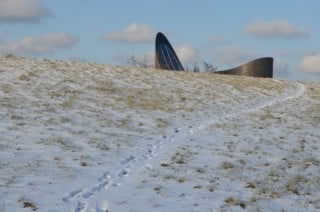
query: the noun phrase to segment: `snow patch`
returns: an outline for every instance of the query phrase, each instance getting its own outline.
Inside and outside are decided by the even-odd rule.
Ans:
[[[92,211],[139,211],[208,210],[235,211],[240,210],[267,211],[271,210],[312,211],[320,209],[319,191],[320,187],[319,125],[320,85],[316,83],[288,82],[279,80],[217,75],[210,73],[186,73],[72,62],[21,58],[9,55],[0,57],[0,131],[0,170],[0,210],[5,211],[20,211],[23,207],[43,211],[53,210]]]

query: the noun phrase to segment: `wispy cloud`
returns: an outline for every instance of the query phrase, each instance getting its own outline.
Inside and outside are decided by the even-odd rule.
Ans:
[[[146,52],[142,54],[137,55],[138,60],[144,62],[145,64],[149,66],[153,66],[154,64],[154,59],[155,55],[154,54],[156,53],[152,52],[148,51],[150,52]]]
[[[181,62],[182,63],[187,65],[193,63],[199,59],[199,53],[197,49],[193,47],[189,44],[182,44],[176,48],[176,53]]]
[[[51,16],[53,16],[53,12],[48,9],[45,5],[43,0],[0,0],[0,22],[34,22],[39,21],[43,18]]]
[[[308,30],[304,27],[300,26],[296,26],[284,20],[274,20],[272,21],[256,21],[245,26],[244,29],[245,32],[254,36],[264,38],[293,38],[306,37],[310,36]]]
[[[102,40],[108,41],[127,42],[131,42],[135,43],[140,42],[152,42],[155,38],[156,31],[151,27],[149,25],[138,23],[134,23],[120,31],[111,33],[106,35],[102,37]]]
[[[223,65],[229,65],[233,64],[242,63],[252,59],[256,57],[256,53],[250,50],[244,49],[234,46],[221,46],[223,47],[214,48],[212,51],[212,55],[214,59],[214,61]]]
[[[209,43],[215,45],[219,45],[228,43],[227,42],[227,40],[225,38],[218,36],[214,36],[210,38],[209,39]]]
[[[320,52],[318,52],[311,55],[306,56],[300,61],[299,66],[300,69],[306,72],[319,73],[320,75]]]
[[[275,59],[274,62],[274,66],[273,71],[274,69],[274,75],[277,77],[285,78],[290,76],[291,74],[289,70],[289,64],[286,62],[282,60]]]
[[[59,33],[57,33],[45,35],[38,37],[26,37],[19,41],[13,42],[0,43],[0,53],[11,53],[21,55],[27,55],[31,54],[32,55],[36,55],[52,53],[56,50],[62,48],[68,48],[74,46],[78,40],[78,38],[60,31]]]

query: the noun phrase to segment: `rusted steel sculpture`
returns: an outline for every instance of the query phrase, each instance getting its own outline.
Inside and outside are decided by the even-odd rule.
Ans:
[[[169,42],[165,35],[160,32],[156,35],[155,52],[155,68],[167,70],[184,71],[184,69],[182,65],[173,48]],[[241,75],[246,76],[258,77],[273,78],[273,58],[269,57],[263,57],[265,58],[260,58],[231,69],[220,71],[214,73],[221,74]]]
[[[273,58],[269,57],[265,57],[263,58],[259,58],[234,68],[222,71],[218,71],[214,73],[223,74],[241,75],[248,76],[257,77],[272,78],[273,76]]]

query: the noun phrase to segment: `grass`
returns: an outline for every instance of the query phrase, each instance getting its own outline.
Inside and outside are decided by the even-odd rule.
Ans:
[[[234,198],[235,197],[229,197],[225,199],[225,202],[230,205],[240,206],[243,210],[244,208],[245,210],[246,206],[245,202],[242,201]]]
[[[227,77],[210,73],[198,73],[172,72],[157,70],[130,68],[131,67],[112,66],[113,72],[106,71],[106,66],[97,64],[68,62],[62,61],[53,61],[44,59],[37,61],[37,66],[31,66],[30,70],[22,71],[18,77],[19,80],[32,84],[36,83],[36,78],[49,70],[51,73],[47,84],[38,84],[35,96],[39,91],[44,93],[59,103],[60,107],[65,110],[72,108],[79,102],[78,95],[81,93],[89,98],[92,94],[100,96],[103,106],[120,108],[133,110],[164,111],[168,112],[179,111],[196,111],[205,106],[214,105],[217,101],[235,100],[233,94],[229,97],[219,95],[219,93],[227,87],[231,86],[236,90],[241,88],[243,93],[252,93],[252,90],[259,89],[265,92],[279,92],[285,87],[284,83],[271,80],[267,83],[262,83],[263,79],[258,79],[229,76]],[[24,58],[18,58],[7,55],[6,59],[10,58],[16,60],[27,60]],[[5,92],[9,92],[11,85],[2,85],[2,87],[6,87]],[[165,121],[161,121],[159,125],[166,125]],[[60,85],[73,85],[63,87]],[[206,100],[202,96],[207,96]]]
[[[25,197],[21,197],[18,201],[21,205],[23,208],[29,208],[33,211],[36,211],[37,209],[36,205],[32,202],[28,200],[25,199]]]
[[[187,164],[186,157],[182,154],[178,152],[176,152],[174,156],[171,157],[171,159],[173,162],[174,163],[180,165]]]
[[[72,151],[75,155],[81,152],[82,145],[93,147],[95,153],[108,155],[123,148],[130,148],[130,140],[141,139],[141,132],[163,135],[164,140],[168,138],[163,133],[167,128],[178,134],[184,132],[172,126],[172,120],[179,118],[188,121],[188,115],[203,116],[204,111],[213,117],[221,112],[228,112],[236,106],[250,106],[289,90],[295,90],[294,83],[276,80],[217,75],[210,73],[191,73],[166,71],[94,64],[45,60],[32,60],[10,56],[0,57],[1,73],[5,77],[11,66],[15,71],[12,81],[0,83],[0,93],[3,97],[0,106],[2,118],[9,120],[4,128],[23,132],[29,123],[43,127],[44,133],[33,141],[43,145],[55,145],[63,151],[53,161],[63,168],[64,151]],[[263,157],[262,149],[249,139],[248,146],[239,152],[237,141],[246,137],[240,131],[244,124],[240,122],[232,125],[220,122],[214,125],[215,130],[225,130],[232,140],[224,142],[225,152],[218,152],[237,161],[210,161],[207,167],[193,161],[197,156],[194,146],[177,149],[163,162],[159,164],[160,168],[154,177],[160,178],[161,182],[183,184],[199,191],[213,192],[220,189],[218,185],[225,182],[221,179],[215,179],[216,182],[210,182],[215,174],[223,172],[228,180],[242,180],[244,189],[254,193],[251,203],[260,198],[279,198],[282,194],[307,195],[310,191],[306,184],[315,183],[319,178],[310,179],[306,177],[285,175],[298,166],[300,171],[304,173],[319,166],[319,160],[311,155],[300,162],[297,158],[316,147],[309,144],[309,133],[303,140],[299,139],[299,148],[287,148],[281,144],[287,142],[289,135],[281,133],[268,140],[260,136],[259,142],[277,146],[291,155],[282,155],[284,160],[259,164],[254,168],[252,157]],[[263,132],[273,125],[285,123],[293,133],[302,129],[298,122],[287,119],[287,113],[282,114],[266,109],[257,116],[257,124],[252,126],[254,131]],[[319,85],[307,85],[307,93],[314,102],[306,106],[304,110],[289,116],[293,118],[316,124],[320,122],[319,114],[320,104],[315,101],[320,98]],[[95,165],[94,158],[76,157],[75,164],[87,169]],[[266,175],[251,179],[241,178],[241,173],[257,171],[262,167]],[[226,204],[247,208],[245,201],[231,196],[224,199]],[[21,199],[21,205],[31,209],[37,207],[30,201]],[[153,190],[158,194],[163,194],[163,186],[156,186]],[[20,65],[6,64],[9,59],[21,64]],[[196,182],[188,183],[192,177],[185,178],[192,175]],[[60,134],[56,129],[64,129],[65,134]],[[31,64],[29,68],[21,68],[26,63]],[[237,158],[241,153],[246,153],[243,158]],[[217,169],[210,164],[219,164]],[[105,136],[96,138],[96,134]]]
[[[234,168],[234,164],[230,163],[232,162],[225,161],[223,162],[222,163],[220,166],[221,169],[227,169],[225,170],[230,169]]]
[[[157,186],[159,187],[155,187],[154,190],[156,193],[160,195],[162,191],[162,186]]]
[[[303,176],[296,176],[292,178],[285,184],[285,189],[290,192],[295,193],[293,194],[299,195],[300,193],[307,194],[309,193],[305,187],[303,186],[309,182],[309,181],[310,180]]]

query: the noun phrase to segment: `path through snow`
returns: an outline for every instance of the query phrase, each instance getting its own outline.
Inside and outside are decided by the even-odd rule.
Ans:
[[[288,90],[275,96],[270,97],[257,105],[251,105],[250,107],[233,111],[225,114],[219,117],[200,117],[201,123],[188,123],[184,126],[175,129],[174,133],[158,138],[156,143],[152,145],[146,141],[142,142],[142,146],[136,151],[137,155],[129,155],[120,162],[121,165],[119,170],[115,173],[106,172],[101,174],[91,188],[83,188],[73,191],[67,196],[62,199],[67,203],[74,202],[76,212],[91,210],[102,211],[106,211],[109,205],[108,200],[100,202],[93,198],[99,192],[108,192],[112,195],[114,189],[118,189],[119,186],[126,187],[126,183],[131,181],[125,178],[133,177],[134,179],[142,177],[137,175],[140,171],[144,169],[148,170],[153,168],[151,164],[154,155],[161,156],[173,149],[176,149],[192,136],[195,137],[198,132],[208,129],[212,125],[217,124],[225,120],[231,120],[240,116],[251,113],[254,113],[266,107],[275,107],[279,104],[282,104],[287,101],[298,98],[304,94],[306,87],[300,83],[296,83],[296,86],[294,90]],[[118,211],[120,209],[116,207],[114,209]]]
[[[95,64],[22,58],[8,55],[0,59],[0,211],[20,211],[24,208],[42,211],[235,211],[244,208],[252,211],[311,210],[320,210],[320,181],[319,128],[320,84],[289,82],[278,80],[216,75],[208,73],[194,73],[172,72]]]

